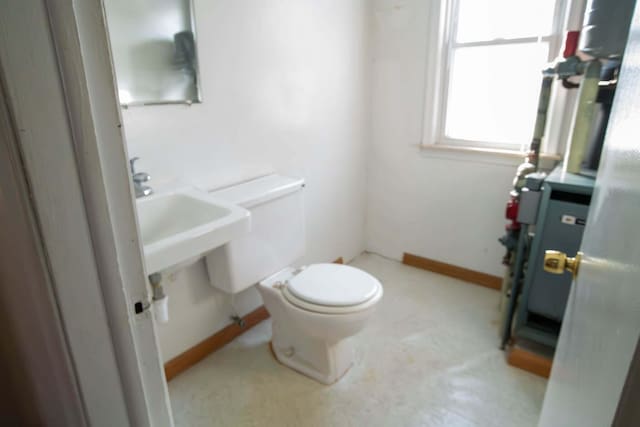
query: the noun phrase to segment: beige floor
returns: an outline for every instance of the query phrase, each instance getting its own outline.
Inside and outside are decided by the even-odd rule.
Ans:
[[[271,327],[270,321],[264,322],[171,381],[169,387],[176,426],[532,426],[536,425],[546,385],[545,380],[506,365],[502,352],[497,347],[497,292],[443,276],[405,266],[378,256],[365,254],[351,264],[374,274],[383,283],[385,294],[378,310],[367,328],[356,337],[357,363],[335,386],[324,386],[278,364],[268,350]]]

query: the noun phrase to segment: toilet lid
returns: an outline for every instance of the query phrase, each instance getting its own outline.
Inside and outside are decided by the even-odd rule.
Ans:
[[[287,288],[292,295],[302,300],[316,305],[333,306],[351,306],[361,304],[375,296],[381,286],[378,280],[366,272],[353,267],[336,264],[312,264],[288,281]]]

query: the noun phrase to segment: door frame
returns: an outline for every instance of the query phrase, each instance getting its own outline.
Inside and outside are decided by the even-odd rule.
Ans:
[[[13,119],[21,161],[38,225],[70,356],[85,406],[88,422],[92,425],[172,425],[170,406],[156,334],[150,309],[135,315],[134,303],[149,300],[125,143],[102,1],[77,0],[8,0],[0,17],[0,74],[6,85],[6,103]]]

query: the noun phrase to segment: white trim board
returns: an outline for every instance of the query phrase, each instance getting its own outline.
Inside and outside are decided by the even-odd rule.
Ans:
[[[10,0],[0,15],[0,61],[8,89],[8,102],[19,130],[19,141],[54,283],[54,287],[71,355],[90,424],[95,426],[132,425],[171,425],[170,409],[152,319],[148,311],[136,317],[131,309],[134,300],[146,298],[145,278],[128,173],[126,152],[119,126],[120,120],[101,2],[72,1],[46,2],[35,0]]]
[[[51,23],[58,52],[72,125],[79,169],[95,250],[99,260],[97,264],[103,285],[103,292],[121,369],[128,371],[122,375],[127,399],[141,421],[147,419],[153,425],[165,425],[171,417],[169,400],[157,338],[150,309],[134,317],[134,302],[148,300],[147,282],[142,260],[143,256],[137,225],[132,187],[121,117],[104,13],[101,3],[77,2],[55,2],[49,6]],[[74,23],[76,32],[69,31],[70,22]]]

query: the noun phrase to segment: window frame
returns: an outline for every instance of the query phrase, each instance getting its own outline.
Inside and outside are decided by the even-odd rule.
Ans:
[[[454,41],[457,30],[459,0],[447,0],[433,7],[430,27],[435,30],[430,33],[432,41],[429,45],[425,102],[425,120],[423,131],[422,147],[443,149],[449,147],[455,150],[485,151],[495,153],[520,153],[528,151],[529,139],[520,145],[493,141],[459,139],[446,136],[446,117],[451,74],[453,69],[453,57],[455,49],[469,47],[513,45],[542,41],[549,44],[548,62],[552,61],[560,50],[567,12],[567,0],[555,0],[551,35],[463,42]],[[559,147],[556,129],[561,118],[565,97],[554,88],[550,105],[546,131],[541,150],[544,153],[556,153]],[[429,99],[434,101],[429,109]],[[555,135],[549,135],[549,130]]]

